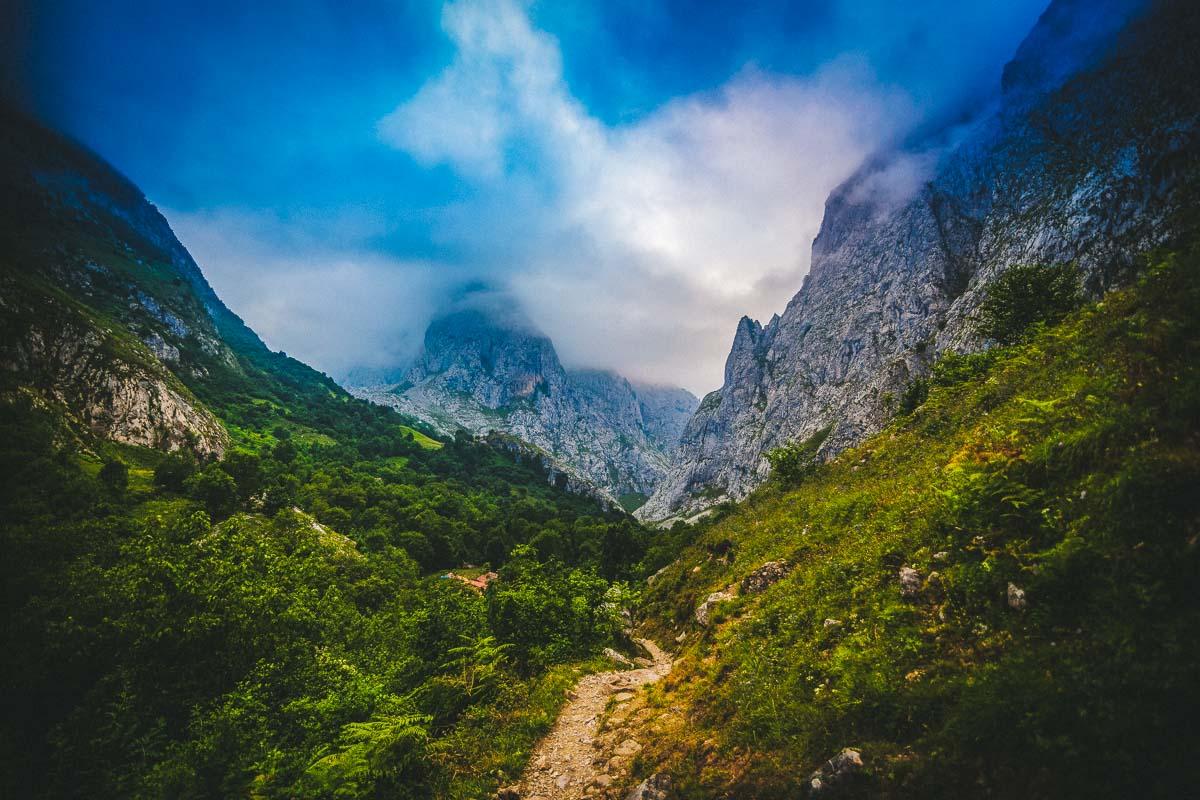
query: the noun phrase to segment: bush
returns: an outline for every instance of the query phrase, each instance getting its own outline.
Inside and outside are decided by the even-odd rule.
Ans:
[[[204,503],[209,514],[214,520],[225,519],[237,508],[238,498],[237,486],[232,477],[217,465],[210,465],[191,476],[185,481],[184,487],[190,497]]]
[[[817,465],[817,456],[819,449],[832,431],[832,426],[827,426],[806,439],[798,442],[793,442],[769,452],[766,457],[771,466],[773,476],[785,483],[797,483]]]
[[[154,472],[154,482],[159,487],[170,491],[179,492],[183,491],[185,481],[195,472],[197,466],[194,456],[188,451],[179,451],[170,454],[157,466]]]
[[[128,488],[129,472],[128,466],[120,460],[111,460],[104,463],[99,473],[99,478],[113,494],[122,494]]]
[[[1002,344],[1012,344],[1023,340],[1028,330],[1037,323],[1052,325],[1060,322],[1071,311],[1080,305],[1081,295],[1077,272],[1073,264],[1048,265],[1020,265],[1009,268],[987,288],[986,296],[979,309],[978,322],[979,333]]]

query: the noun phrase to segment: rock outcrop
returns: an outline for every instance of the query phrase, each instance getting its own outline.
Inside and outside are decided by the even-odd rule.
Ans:
[[[1197,83],[1178,76],[1200,74],[1200,54],[1185,38],[1195,29],[1195,7],[1185,2],[1142,3],[1135,0],[1055,0],[1005,70],[994,111],[969,127],[925,139],[900,152],[873,158],[828,198],[823,223],[813,246],[810,273],[784,312],[764,326],[746,317],[738,325],[721,389],[706,396],[682,435],[670,472],[637,515],[647,521],[683,517],[727,499],[741,499],[768,476],[767,452],[833,426],[819,453],[825,458],[877,431],[895,413],[895,398],[944,351],[971,351],[988,345],[974,333],[972,316],[990,283],[1013,264],[1074,262],[1093,296],[1127,279],[1140,254],[1193,226],[1188,189],[1197,176],[1200,127]],[[899,177],[916,173],[924,180],[905,182]]]
[[[83,146],[0,103],[0,394],[9,399],[21,393],[61,409],[64,419],[79,431],[125,443],[169,450],[188,448],[203,456],[220,456],[230,441],[225,429],[196,396],[229,398],[231,387],[264,379],[264,363],[291,380],[312,380],[337,390],[330,380],[270,350],[219,299],[162,215],[132,183]]]
[[[679,434],[698,401],[684,389],[633,384],[615,373],[597,370],[567,370],[560,362],[552,342],[504,298],[481,294],[464,298],[454,310],[435,319],[426,331],[422,352],[399,384],[350,388],[353,393],[420,419],[446,435],[462,429],[480,436],[495,431],[513,435],[539,448],[571,473],[614,497],[649,495],[665,473]]]

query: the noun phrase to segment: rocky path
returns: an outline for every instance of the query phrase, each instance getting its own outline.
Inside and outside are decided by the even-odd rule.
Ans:
[[[608,795],[608,787],[622,778],[631,758],[643,747],[632,735],[627,735],[622,728],[602,724],[609,699],[615,700],[615,708],[608,721],[625,718],[620,712],[636,695],[636,688],[658,681],[671,670],[672,659],[650,640],[638,640],[653,657],[653,663],[638,669],[592,674],[580,680],[551,732],[537,747],[519,786],[519,797],[528,800],[577,800],[587,797],[604,797]]]

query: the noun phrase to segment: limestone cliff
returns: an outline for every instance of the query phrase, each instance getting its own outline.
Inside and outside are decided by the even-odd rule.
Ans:
[[[738,324],[722,388],[706,397],[685,430],[668,475],[637,515],[648,520],[690,514],[727,498],[740,499],[768,476],[767,452],[833,425],[822,452],[837,452],[879,429],[894,412],[894,398],[944,350],[966,351],[988,345],[973,332],[972,315],[991,280],[1018,263],[1075,263],[1088,290],[1095,295],[1125,279],[1141,254],[1192,226],[1200,142],[1200,102],[1196,82],[1182,77],[1200,74],[1200,53],[1192,43],[1200,32],[1196,6],[1185,2],[1138,3],[1131,0],[1055,0],[1007,66],[993,112],[969,128],[918,142],[902,151],[873,158],[830,196],[805,283],[783,312],[765,326],[746,318]],[[924,180],[908,185],[900,178],[924,170]]]
[[[552,342],[504,298],[472,297],[430,323],[421,353],[400,384],[351,389],[358,395],[396,408],[448,434],[460,429],[482,435],[494,430],[515,436],[545,452],[560,468],[616,497],[649,494],[663,474],[684,423],[696,406],[696,399],[683,389],[634,385],[617,374],[599,370],[568,370],[561,364]]]

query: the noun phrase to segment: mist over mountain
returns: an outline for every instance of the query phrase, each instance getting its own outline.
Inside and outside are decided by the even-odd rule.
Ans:
[[[524,314],[515,298],[480,284],[460,289],[449,307],[429,324],[420,353],[398,381],[352,386],[350,391],[424,421],[448,436],[460,429],[479,436],[495,431],[511,434],[539,448],[563,466],[632,509],[653,491],[688,419],[699,401],[685,389],[630,382],[612,371],[563,367],[552,341]]]
[[[994,114],[957,133],[948,147],[914,142],[908,149],[876,155],[828,196],[820,232],[812,246],[812,269],[784,312],[764,325],[745,316],[737,326],[721,389],[706,396],[684,434],[669,476],[639,513],[649,520],[690,514],[728,498],[741,499],[768,476],[770,451],[820,434],[821,454],[832,455],[877,431],[894,415],[899,397],[944,353],[976,350],[988,345],[975,333],[976,311],[991,282],[1013,265],[1072,263],[1082,272],[1088,291],[1096,295],[1124,280],[1140,254],[1189,230],[1188,206],[1196,174],[1197,100],[1171,77],[1197,68],[1180,49],[1157,50],[1156,29],[1136,23],[1150,5],[1139,0],[1106,0],[1102,3],[1059,0],[1046,11],[1004,70]]]

